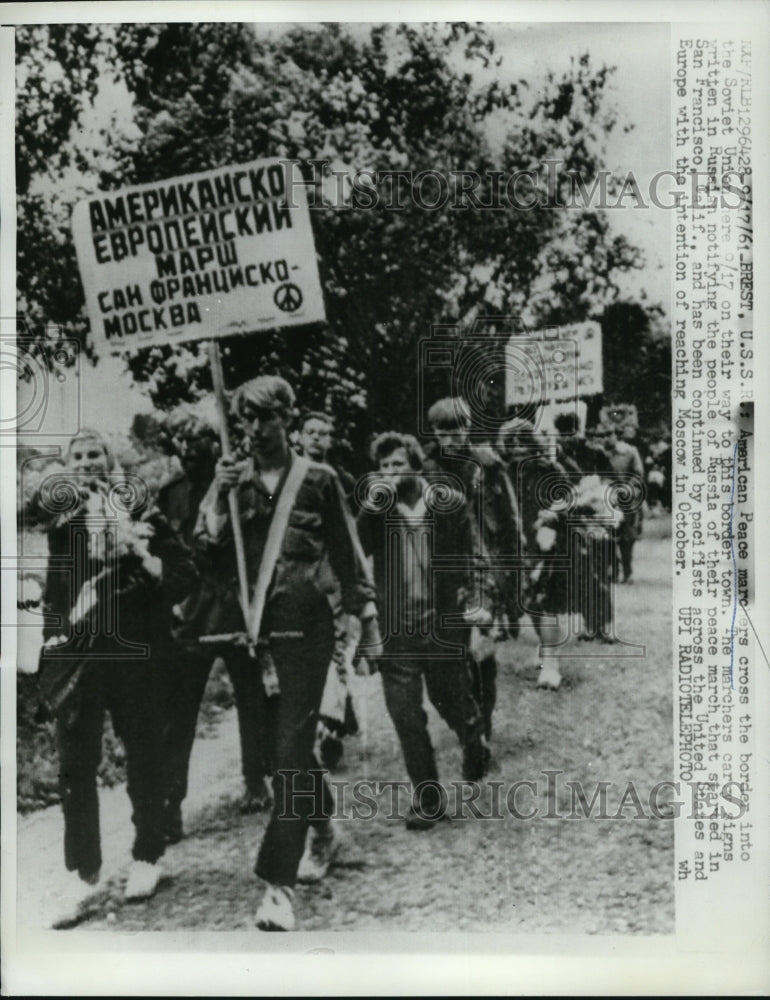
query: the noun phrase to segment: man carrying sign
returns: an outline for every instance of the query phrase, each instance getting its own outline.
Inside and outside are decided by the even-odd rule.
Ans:
[[[334,471],[292,453],[287,439],[294,408],[294,392],[287,382],[277,376],[261,376],[242,385],[234,394],[233,405],[249,439],[251,458],[242,464],[224,456],[217,464],[215,478],[200,507],[195,538],[212,559],[220,583],[217,613],[209,618],[210,631],[235,637],[247,622],[245,640],[227,653],[228,657],[250,657],[254,669],[262,671],[263,687],[254,707],[265,742],[265,759],[272,759],[274,774],[274,807],[256,862],[255,873],[269,884],[255,917],[261,930],[292,930],[295,922],[292,905],[293,889],[303,855],[317,877],[324,873],[337,846],[334,830],[328,818],[332,803],[313,757],[317,718],[334,643],[334,625],[327,593],[327,560],[340,584],[344,610],[363,619],[365,636],[376,644],[377,634],[373,588],[366,579],[359,543]],[[228,495],[235,488],[241,514],[250,606],[240,606]]]

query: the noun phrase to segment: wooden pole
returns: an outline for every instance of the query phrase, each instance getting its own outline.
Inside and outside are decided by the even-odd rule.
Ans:
[[[234,488],[228,492],[228,499],[238,574],[240,599],[246,633],[248,634],[249,593],[244,543],[239,509],[237,492]],[[216,405],[220,426],[220,435],[223,457],[231,457],[232,451],[228,426],[228,416],[225,396],[223,372],[218,340],[210,340],[208,346]]]

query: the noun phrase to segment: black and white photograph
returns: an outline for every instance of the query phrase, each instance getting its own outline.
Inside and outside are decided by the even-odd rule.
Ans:
[[[4,754],[15,755],[15,776],[4,774],[4,830],[13,823],[13,921],[17,942],[44,931],[53,951],[167,946],[191,955],[229,947],[258,954],[355,935],[373,943],[452,934],[456,949],[580,940],[594,956],[622,940],[670,953],[687,907],[703,910],[740,863],[758,879],[767,740],[755,734],[762,633],[755,597],[750,153],[739,119],[749,61],[740,41],[676,42],[677,25],[652,20],[532,20],[411,18],[408,4],[380,20],[348,20],[263,18],[253,3],[241,19],[219,20],[215,8],[167,3],[141,21],[105,4],[80,19],[14,4],[3,39],[16,101],[5,111],[3,225],[2,364],[17,401],[1,430],[4,498],[15,475],[15,510],[4,505],[3,583],[16,592],[13,663],[4,638]],[[743,915],[767,930],[767,905],[756,899]],[[474,992],[474,986],[436,979],[443,992]],[[16,715],[9,747],[9,689]],[[612,988],[645,992],[635,979]]]

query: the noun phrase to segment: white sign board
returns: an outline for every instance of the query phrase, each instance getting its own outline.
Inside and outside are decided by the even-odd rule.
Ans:
[[[565,401],[602,392],[602,340],[601,329],[598,323],[590,321],[513,336],[506,345],[506,402],[508,406]]]
[[[72,226],[94,344],[98,349],[121,350],[207,339],[324,321],[325,316],[310,219],[298,163],[267,158],[102,194],[77,203],[73,212]]]

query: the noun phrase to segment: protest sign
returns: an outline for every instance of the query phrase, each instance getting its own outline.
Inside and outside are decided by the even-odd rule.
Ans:
[[[120,350],[181,343],[319,322],[325,318],[311,225],[298,163],[276,159],[263,159],[101,194],[78,203],[73,211],[72,226],[94,345],[97,349]]]
[[[506,402],[508,406],[565,401],[602,392],[602,333],[598,323],[589,321],[560,327],[514,335],[506,346]]]

